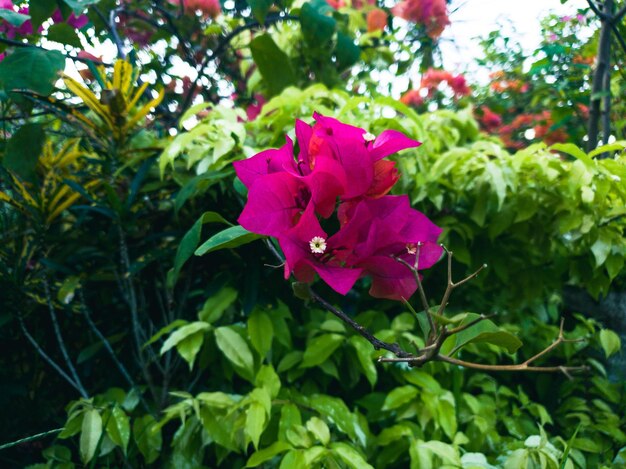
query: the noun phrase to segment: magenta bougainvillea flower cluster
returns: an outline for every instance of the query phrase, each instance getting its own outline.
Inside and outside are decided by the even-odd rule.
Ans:
[[[408,195],[387,195],[399,177],[395,163],[384,158],[406,148],[416,147],[421,144],[394,130],[386,130],[376,137],[363,129],[342,123],[335,119],[315,114],[315,124],[311,126],[298,119],[295,129],[298,151],[294,153],[294,142],[287,137],[284,147],[263,151],[248,159],[234,163],[237,175],[248,189],[248,200],[238,222],[249,231],[276,238],[285,256],[285,279],[293,274],[299,282],[312,282],[316,274],[338,293],[346,294],[360,277],[371,276],[370,294],[375,297],[399,300],[409,298],[417,288],[414,273],[397,258],[414,265],[418,253],[418,269],[429,268],[441,257],[442,249],[437,243],[441,230],[422,213],[410,207]]]

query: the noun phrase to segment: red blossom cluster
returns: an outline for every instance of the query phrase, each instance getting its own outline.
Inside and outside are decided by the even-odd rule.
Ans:
[[[293,274],[299,282],[312,282],[316,274],[338,293],[346,294],[360,277],[371,277],[370,295],[397,300],[407,299],[416,291],[417,284],[414,274],[400,259],[422,269],[432,266],[441,257],[442,249],[436,242],[441,230],[423,214],[411,208],[408,196],[387,195],[399,177],[395,163],[384,158],[403,149],[421,145],[396,130],[386,130],[376,137],[362,129],[316,114],[316,123],[312,126],[298,120],[295,128],[299,152],[294,156],[294,143],[288,138],[284,147],[264,151],[248,159],[234,163],[236,173],[248,190],[248,200],[238,221],[246,230],[276,238],[285,256],[284,278]]]
[[[491,82],[490,86],[493,91],[500,92],[505,92],[507,91],[523,93],[527,92],[530,88],[529,84],[517,79],[506,79],[504,71],[498,71],[490,74]]]
[[[550,145],[556,143],[565,142],[567,139],[567,134],[563,128],[553,129],[554,123],[550,111],[544,111],[538,114],[521,114],[514,118],[511,123],[500,127],[497,131],[500,137],[507,147],[516,149],[520,149],[526,146],[525,143],[515,139],[516,136],[521,134],[530,129],[534,131],[534,138],[541,139]]]
[[[454,75],[446,71],[429,68],[422,76],[419,88],[407,91],[401,98],[400,101],[410,106],[418,107],[424,103],[424,97],[433,97],[441,84],[445,83],[452,91],[455,99],[459,99],[466,96],[470,95],[471,91],[464,76],[461,74]]]
[[[415,23],[424,25],[426,29],[426,33],[433,39],[437,39],[442,33],[446,26],[451,25],[449,20],[446,0],[403,0],[393,7],[391,11],[396,16]]]

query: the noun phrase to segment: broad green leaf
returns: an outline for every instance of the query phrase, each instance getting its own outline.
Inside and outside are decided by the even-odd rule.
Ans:
[[[276,456],[292,448],[288,443],[281,441],[277,441],[265,448],[257,451],[249,458],[247,462],[246,467],[256,467],[272,459]]]
[[[595,262],[597,267],[603,264],[606,260],[611,251],[612,247],[612,240],[607,236],[606,236],[601,233],[597,240],[596,240],[591,247],[591,250],[594,256]]]
[[[269,10],[273,3],[273,0],[246,0],[251,9],[252,13],[254,17],[260,24],[264,24],[266,16]]]
[[[44,145],[46,136],[42,124],[25,124],[18,129],[11,137],[7,143],[4,157],[1,161],[3,166],[7,169],[12,171],[22,179],[30,182],[34,182],[36,177],[35,171]],[[5,59],[0,65],[9,59]]]
[[[313,7],[311,3],[305,3],[302,7],[300,13],[300,20],[302,28],[302,32],[305,39],[309,45],[316,47],[325,47],[331,40],[336,28],[336,20],[329,16],[322,14]]]
[[[197,400],[210,407],[221,409],[225,409],[231,407],[236,404],[237,401],[231,395],[221,392],[201,392],[196,397]]]
[[[253,444],[255,449],[258,449],[258,443],[265,427],[266,417],[266,412],[263,406],[257,402],[252,402],[246,412],[246,421],[244,430],[246,434],[250,439]]]
[[[85,413],[81,410],[70,415],[67,421],[64,426],[63,430],[59,433],[58,437],[61,439],[65,439],[73,436],[77,434],[81,431],[83,421]]]
[[[106,427],[107,433],[112,442],[122,448],[124,454],[126,454],[130,436],[130,428],[129,419],[126,414],[119,406],[115,405],[112,410]]]
[[[262,236],[248,231],[239,225],[237,226],[231,227],[216,234],[200,246],[195,252],[195,256],[201,256],[214,251],[222,249],[233,248],[246,244],[258,239],[262,238]]]
[[[328,427],[326,423],[322,420],[317,417],[313,417],[306,422],[306,429],[314,435],[317,440],[325,446],[330,442],[330,432]]]
[[[238,293],[235,289],[228,287],[224,287],[206,300],[198,315],[199,320],[209,323],[214,323],[220,318],[225,310],[237,299]]]
[[[205,212],[194,224],[188,232],[183,237],[177,249],[174,264],[173,272],[168,279],[171,288],[177,281],[181,269],[187,261],[193,254],[200,242],[201,236],[202,226],[207,223],[213,222],[228,223],[218,212]]]
[[[255,309],[251,314],[248,320],[248,332],[251,344],[257,351],[262,358],[265,357],[270,350],[273,338],[273,328],[271,320],[265,312]]]
[[[486,319],[458,333],[453,335],[444,342],[442,349],[449,351],[457,350],[470,343],[478,343],[483,342],[498,346],[505,349],[510,353],[514,353],[523,343],[514,335],[497,327],[492,321]],[[477,319],[480,315],[473,313],[469,313],[458,326],[460,327],[469,323]]]
[[[281,414],[279,424],[278,440],[286,442],[286,434],[287,430],[297,425],[302,425],[301,413],[296,405],[291,403],[287,403],[282,406],[281,410]]]
[[[54,84],[65,65],[65,56],[60,52],[28,47],[17,49],[0,63],[0,87],[8,92],[14,89],[27,89],[47,97],[54,89]]]
[[[144,415],[146,416],[136,418],[133,423],[133,436],[136,443],[147,464],[151,464],[153,462],[159,457],[162,445],[162,436],[160,428],[154,418],[150,415]]]
[[[355,64],[359,60],[361,51],[360,47],[356,45],[351,37],[341,32],[337,32],[337,42],[335,50],[335,55],[337,59],[337,63],[339,70],[345,69]]]
[[[621,349],[621,342],[620,338],[614,331],[607,329],[602,329],[599,333],[599,340],[607,358],[616,353]]]
[[[201,348],[204,341],[205,333],[204,331],[199,331],[186,337],[182,340],[176,345],[177,350],[184,360],[188,363],[190,371],[192,370],[196,355],[197,355]]]
[[[101,1],[99,0],[63,0],[73,11],[75,15],[82,13],[85,9],[92,5],[97,4]]]
[[[291,450],[284,456],[278,469],[297,469],[306,467],[305,462],[304,452],[301,450]]]
[[[611,144],[603,145],[589,152],[589,157],[592,158],[600,154],[609,152],[622,151],[626,148],[626,142],[623,141],[619,142],[615,142]]]
[[[287,441],[296,447],[301,448],[308,448],[312,446],[313,442],[306,428],[301,425],[295,425],[287,429],[286,434]]]
[[[29,0],[29,13],[31,17],[31,22],[33,30],[37,31],[44,21],[48,19],[54,12],[58,7],[57,0]]]
[[[243,369],[251,375],[253,375],[254,363],[253,356],[247,343],[240,335],[229,327],[220,327],[215,330],[216,341],[219,348],[223,353],[225,357],[235,365]]]
[[[146,342],[143,346],[144,348],[154,343],[166,334],[170,333],[171,331],[189,323],[185,320],[181,319],[177,319],[171,323],[161,329]]]
[[[80,441],[80,447],[79,445],[81,459],[86,465],[94,456],[99,444],[102,434],[102,419],[99,412],[94,409],[89,409],[84,412],[84,417],[82,423]]]
[[[595,163],[593,159],[577,146],[571,143],[557,143],[550,146],[550,149],[556,150],[567,154],[576,158],[584,163],[587,167],[591,168],[595,167]]]
[[[415,387],[410,385],[407,385],[394,388],[386,397],[383,405],[382,410],[393,410],[402,406],[410,402],[416,398],[419,392],[419,390]]]
[[[172,333],[163,344],[160,351],[160,355],[162,355],[185,339],[199,332],[203,333],[211,328],[209,324],[199,321],[198,321],[184,325]]]
[[[334,454],[335,454],[349,467],[353,469],[374,469],[356,449],[350,445],[340,442],[334,442],[330,446]]]
[[[47,38],[48,40],[78,48],[81,48],[82,46],[80,39],[77,34],[75,28],[65,23],[58,23],[51,26],[48,30]]]
[[[303,352],[295,350],[288,353],[283,357],[279,363],[277,368],[278,372],[283,372],[288,370],[294,367],[294,366],[302,361]]]
[[[278,375],[271,364],[269,365],[263,365],[260,369],[256,376],[255,381],[255,385],[258,387],[265,388],[272,399],[277,397],[281,387],[280,379]]]
[[[12,10],[3,8],[0,11],[0,19],[4,20],[13,26],[18,27],[31,18],[29,15],[18,13]]]
[[[288,86],[295,84],[296,78],[289,58],[276,44],[269,34],[263,34],[254,38],[250,44],[250,48],[253,59],[259,70],[270,97],[279,93]]]
[[[346,339],[343,335],[335,334],[322,334],[311,339],[308,343],[300,367],[305,368],[316,366],[325,362]]]
[[[349,338],[352,346],[353,346],[360,364],[364,372],[366,378],[372,387],[376,384],[377,378],[377,369],[372,358],[372,348],[371,344],[361,337],[353,336]]]
[[[313,408],[336,425],[339,430],[348,435],[351,439],[355,440],[358,438],[365,446],[364,437],[360,432],[361,431],[357,424],[355,417],[350,411],[342,399],[320,394],[312,396],[307,400],[309,406]]]
[[[419,444],[419,449],[428,449],[434,454],[441,459],[444,464],[449,464],[457,467],[460,463],[460,456],[457,448],[452,445],[448,444],[438,441],[423,442]]]

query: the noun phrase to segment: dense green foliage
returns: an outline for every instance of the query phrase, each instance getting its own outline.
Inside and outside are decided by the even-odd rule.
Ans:
[[[417,113],[413,108],[378,92],[382,89],[369,72],[394,61],[391,46],[403,29],[366,32],[364,10],[347,7],[336,12],[324,2],[289,5],[279,10],[299,16],[300,22],[279,21],[275,8],[265,2],[236,2],[217,20],[198,15],[175,16],[177,6],[154,1],[153,12],[169,11],[169,27],[155,33],[169,53],[181,48],[192,66],[203,57],[195,57],[192,47],[224,57],[218,72],[198,92],[207,101],[194,104],[196,92],[160,90],[174,72],[155,51],[97,69],[91,62],[85,85],[68,76],[56,83],[57,73],[64,68],[62,53],[16,46],[0,64],[4,129],[0,148],[0,405],[3,407],[1,444],[41,432],[59,429],[35,441],[0,448],[0,464],[10,467],[620,468],[626,465],[626,376],[617,359],[622,353],[620,335],[582,306],[563,302],[565,286],[599,301],[624,289],[626,144],[621,140],[588,153],[579,148],[583,131],[571,131],[569,143],[537,143],[511,152],[501,140],[481,131],[471,106]],[[559,337],[559,318],[565,318],[565,338],[581,340],[561,344],[536,363],[588,367],[585,373],[495,373],[432,361],[421,368],[377,362],[390,354],[376,349],[352,329],[284,278],[269,241],[236,225],[247,191],[235,177],[231,163],[283,143],[298,117],[310,122],[315,111],[377,133],[393,128],[424,143],[395,156],[401,175],[396,193],[408,193],[414,206],[444,229],[440,241],[454,251],[453,274],[456,280],[487,262],[489,268],[454,292],[441,322],[456,325],[482,314],[495,314],[475,328],[450,338],[444,352],[470,362],[488,365],[521,363],[542,352]],[[410,306],[368,296],[366,278],[344,298],[319,282],[318,292],[387,343],[399,343],[405,351],[425,345],[424,315]],[[423,26],[407,33],[407,48],[430,66],[436,41]],[[424,286],[433,306],[446,286],[445,261],[424,273]],[[229,49],[223,39],[243,24],[242,32],[258,29],[265,19],[269,28]],[[112,35],[95,6],[87,9],[94,33],[91,41]],[[254,119],[242,107],[260,90],[268,101]],[[128,33],[151,27],[120,6]],[[92,5],[113,11],[106,1],[64,2],[78,13]],[[219,105],[216,93],[234,86],[243,95]],[[31,2],[31,15],[47,19],[49,2]],[[53,27],[27,37],[33,45]],[[489,96],[479,94],[476,104],[493,106]],[[412,61],[403,58],[396,70],[400,75]],[[344,90],[361,87],[368,92],[358,96]],[[160,79],[149,83],[145,71],[154,71]],[[540,96],[547,102],[559,101],[547,91]],[[584,85],[571,102],[583,101]]]

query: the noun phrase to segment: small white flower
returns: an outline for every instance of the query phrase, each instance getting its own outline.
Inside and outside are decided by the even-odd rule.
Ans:
[[[423,243],[419,242],[417,243],[409,243],[406,245],[407,253],[410,254],[416,254],[417,252],[418,247],[421,247]]]
[[[321,254],[325,252],[327,246],[326,244],[326,240],[322,237],[318,236],[314,236],[311,240],[309,244],[310,246],[311,252],[315,254]]]
[[[611,175],[611,179],[614,181],[619,182],[621,181],[621,178],[619,176],[615,175]]]
[[[376,136],[374,134],[367,132],[363,134],[363,139],[367,142],[373,142],[376,138]]]

